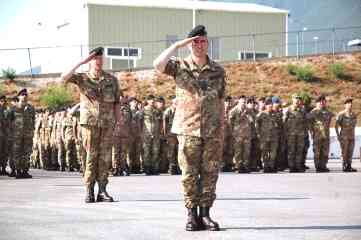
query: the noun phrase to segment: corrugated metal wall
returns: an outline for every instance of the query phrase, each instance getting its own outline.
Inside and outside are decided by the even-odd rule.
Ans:
[[[168,34],[180,38],[184,38],[187,33],[192,27],[192,11],[187,10],[132,7],[114,6],[88,5],[89,31],[89,45],[95,45],[125,47],[134,47],[142,49],[142,59],[137,61],[137,67],[151,66],[153,60],[161,51],[167,47],[167,42],[158,40],[166,40]],[[280,32],[285,31],[286,18],[284,14],[239,13],[235,12],[202,11],[197,11],[197,24],[201,23],[207,26],[209,36],[230,36],[243,34],[267,32]],[[251,51],[252,47],[252,37],[225,37],[219,39],[219,47],[218,52],[219,56],[219,60],[233,60],[237,58],[238,51]],[[255,44],[257,51],[272,51],[274,56],[284,54],[284,49],[275,49],[275,46],[279,46],[285,44],[285,35],[276,34],[278,35],[267,35],[256,37]],[[105,62],[105,69],[110,67],[109,61]],[[185,56],[188,51],[180,52],[180,56]]]

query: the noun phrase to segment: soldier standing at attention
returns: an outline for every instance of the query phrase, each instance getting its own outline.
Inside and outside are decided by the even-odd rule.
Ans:
[[[32,145],[35,122],[35,110],[32,105],[29,104],[27,100],[28,94],[26,89],[22,89],[18,94],[19,101],[15,109],[15,118],[14,141],[14,154],[16,169],[16,178],[32,178],[32,176],[28,173],[30,165],[30,157],[32,150]]]
[[[336,120],[335,128],[338,140],[340,142],[342,154],[343,166],[343,172],[356,172],[357,170],[351,167],[355,143],[355,129],[357,121],[357,116],[352,110],[352,104],[353,98],[348,98],[344,101],[345,109],[338,114]]]
[[[12,177],[16,177],[16,169],[14,155],[14,137],[15,119],[15,108],[19,100],[17,96],[16,96],[12,98],[11,99],[10,103],[12,104],[8,107],[7,117],[8,123],[8,132],[13,134],[8,134],[8,142],[7,147],[9,164],[11,171],[9,176]]]
[[[0,97],[0,175],[8,175],[6,171],[7,161],[7,151],[6,147],[7,137],[7,128],[6,109],[5,105],[6,103],[6,98],[3,94]]]
[[[79,88],[81,96],[80,118],[80,122],[84,135],[84,140],[86,152],[86,164],[84,176],[84,181],[86,188],[86,193],[85,202],[90,203],[95,202],[94,191],[95,182],[98,182],[99,190],[97,197],[97,202],[112,202],[113,198],[107,194],[106,188],[108,181],[108,176],[111,163],[111,150],[115,123],[120,120],[120,107],[119,102],[120,90],[118,80],[112,75],[103,71],[103,48],[99,47],[90,51],[89,56],[84,60],[80,62],[72,69],[68,72],[62,75],[62,80],[68,83],[75,83]],[[89,62],[89,71],[85,73],[74,73],[80,66]]]
[[[314,161],[315,167],[317,172],[329,172],[329,169],[327,167],[329,153],[330,141],[330,127],[331,121],[334,115],[334,114],[327,109],[327,103],[326,98],[323,94],[316,99],[317,104],[315,109],[314,109],[308,114],[308,118],[310,126],[309,128],[313,141]]]
[[[209,44],[205,27],[199,24],[189,33],[187,39],[176,42],[167,49],[154,61],[154,65],[157,71],[173,77],[176,84],[176,89],[177,107],[172,128],[172,132],[178,135],[179,146],[178,159],[182,172],[182,182],[185,201],[185,206],[188,211],[188,218],[186,226],[186,230],[191,231],[206,229],[213,231],[219,231],[219,224],[212,220],[209,213],[216,197],[216,185],[223,153],[224,109],[225,87],[225,71],[221,66],[209,58],[208,53],[208,48]],[[176,51],[187,46],[191,53],[187,58],[183,59],[170,58],[175,55]],[[200,211],[198,219],[197,207]]]
[[[160,96],[156,99],[155,107],[156,106],[159,122],[160,120],[160,141],[159,160],[159,167],[160,173],[167,173],[167,172],[169,168],[169,162],[167,156],[167,143],[165,133],[164,134],[163,116],[165,109],[165,101],[164,97]]]
[[[230,123],[230,113],[233,107],[233,100],[231,96],[227,96],[225,100],[224,121],[225,126],[224,127],[224,139],[223,154],[223,158],[222,171],[225,172],[231,172],[233,167],[233,151],[234,153],[233,146],[233,142],[232,131]]]
[[[290,172],[305,172],[303,161],[303,153],[304,149],[305,141],[304,142],[307,126],[307,121],[306,114],[302,107],[301,102],[301,97],[297,94],[292,94],[292,105],[285,110],[283,118],[285,132],[287,144],[288,161],[288,165],[290,169]]]
[[[174,114],[175,114],[177,101],[175,97],[173,97],[171,101],[171,105],[165,110],[163,117],[163,128],[167,143],[167,158],[169,162],[169,166],[168,173],[172,175],[176,175],[179,174],[177,159],[176,153],[178,148],[178,141],[176,135],[171,132],[172,124],[173,126]]]
[[[131,173],[139,174],[141,171],[140,154],[142,146],[141,135],[140,129],[141,129],[139,116],[140,116],[138,108],[138,100],[134,98],[130,98],[129,100],[129,104],[131,112],[131,118],[132,116],[130,130],[131,132],[129,140],[129,159],[128,161],[130,164]]]

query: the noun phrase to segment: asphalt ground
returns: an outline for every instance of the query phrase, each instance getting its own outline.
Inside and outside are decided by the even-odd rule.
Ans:
[[[256,239],[278,239],[361,240],[361,162],[355,159],[353,165],[360,171],[356,173],[345,173],[341,171],[341,162],[332,160],[329,164],[331,173],[315,173],[312,162],[306,163],[312,168],[305,173],[293,173],[283,172],[275,174],[254,173],[250,174],[221,173],[217,187],[217,199],[210,215],[220,223],[222,229],[218,232],[201,231],[197,232],[188,232],[184,231],[186,216],[179,176],[160,175],[156,176],[133,175],[128,177],[111,177],[108,191],[117,200],[112,203],[99,203],[87,204],[83,202],[85,193],[81,178],[79,173],[67,173],[37,170],[31,170],[32,179],[15,179],[4,176],[0,177],[0,239],[9,240],[19,240],[106,239]]]

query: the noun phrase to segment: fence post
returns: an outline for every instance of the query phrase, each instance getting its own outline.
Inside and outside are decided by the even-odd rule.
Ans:
[[[255,41],[255,34],[252,34],[252,45],[253,57],[253,61],[256,61],[256,56]]]
[[[30,69],[31,78],[33,78],[32,64],[31,59],[30,48],[27,48],[28,54],[29,63]]]
[[[299,37],[300,33],[298,30],[296,37],[296,41],[297,47],[296,45],[297,51],[296,55],[297,53],[297,59],[299,59],[300,50],[299,49]],[[286,47],[288,47],[287,45]]]
[[[336,32],[334,27],[332,30],[332,54],[334,58],[335,52],[335,36]]]

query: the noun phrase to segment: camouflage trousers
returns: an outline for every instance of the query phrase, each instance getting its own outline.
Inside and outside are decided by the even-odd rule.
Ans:
[[[287,137],[287,141],[288,161],[288,165],[290,169],[296,169],[300,170],[303,169],[303,160],[305,144],[304,135],[288,135]]]
[[[327,167],[328,159],[329,152],[330,140],[329,138],[313,138],[313,144],[314,160],[314,164],[316,169],[322,169]]]
[[[127,169],[128,166],[129,168],[129,161],[128,163],[129,155],[129,139],[127,138],[119,137],[115,137],[112,153],[113,154],[112,159],[112,168],[114,169],[123,170]]]
[[[86,156],[86,152],[84,148],[84,144],[83,144],[82,140],[80,140],[75,143],[76,151],[78,162],[80,166],[79,168],[81,173],[84,175],[86,163],[85,164]]]
[[[0,167],[4,169],[6,168],[7,164],[7,157],[8,153],[7,144],[7,137],[5,136],[0,136]]]
[[[7,155],[9,163],[9,165],[11,170],[15,170],[16,169],[14,155],[14,139],[9,139],[7,146],[7,153],[8,153]]]
[[[57,140],[56,138],[56,146],[57,158],[56,156],[57,161],[57,165],[58,165],[60,169],[63,169],[68,166],[66,162],[65,155],[65,144],[62,138],[58,138]]]
[[[227,169],[231,170],[233,165],[234,151],[233,138],[231,134],[227,134],[225,137],[224,141],[223,152],[223,158],[222,167],[229,168]]]
[[[169,167],[169,163],[167,155],[167,150],[168,144],[166,138],[162,137],[163,138],[160,138],[159,162],[159,167],[160,173],[165,173],[167,172]]]
[[[279,140],[279,144],[278,148],[276,161],[277,167],[278,168],[282,170],[287,168],[288,167],[287,154],[287,143],[284,135],[282,134],[280,134]]]
[[[138,173],[142,169],[140,156],[142,147],[142,142],[141,137],[137,136],[138,137],[132,137],[130,138],[129,147],[129,167],[131,172],[134,173]]]
[[[176,136],[170,136],[172,137],[167,137],[167,157],[169,164],[169,170],[171,170],[173,168],[177,168],[178,166],[177,158],[178,146],[178,141]]]
[[[262,154],[260,142],[260,139],[256,138],[254,138],[252,139],[251,150],[250,167],[252,169],[262,168],[262,160],[261,162]]]
[[[64,141],[64,150],[65,160],[66,166],[70,168],[71,169],[79,169],[79,164],[77,158],[75,141],[74,138],[68,137],[66,137]]]
[[[205,139],[192,136],[178,136],[179,147],[178,158],[179,165],[182,171],[182,183],[185,205],[186,208],[191,208],[199,206],[204,207],[212,207],[213,203],[216,198],[216,185],[220,168],[220,164],[222,157],[223,150],[222,148],[223,144],[221,139],[215,138],[209,138]]]
[[[159,163],[160,163],[159,159],[160,145],[160,141],[159,136],[144,136],[143,141],[143,152],[144,150],[143,157],[144,171],[151,170],[157,172],[159,172]]]
[[[243,168],[248,168],[250,167],[251,147],[251,138],[243,137],[244,138],[234,140],[233,148],[234,150],[234,155],[233,159],[234,165],[235,170],[239,170]]]
[[[84,141],[84,148],[86,152],[85,169],[83,180],[85,185],[88,186],[92,184],[96,181],[100,184],[108,184],[108,178],[109,172],[111,165],[111,153],[112,147],[114,126],[102,127],[92,126],[86,125],[82,125],[82,130]]]
[[[20,132],[16,132],[15,134],[14,141],[14,149],[15,167],[17,171],[28,171],[30,167],[30,157],[32,152],[33,140],[33,136],[24,134]]]
[[[263,161],[265,171],[266,170],[272,170],[276,169],[277,164],[276,163],[277,159],[278,145],[279,144],[278,139],[279,138],[275,137],[271,140],[261,140],[262,159]]]
[[[38,138],[34,138],[33,141],[32,151],[31,158],[31,166],[35,168],[43,168],[43,167],[40,160],[40,151],[38,147],[39,143],[37,142],[39,142]]]
[[[342,136],[339,140],[340,142],[342,157],[344,166],[350,165],[351,167],[355,143],[355,139],[353,138],[342,138]]]

